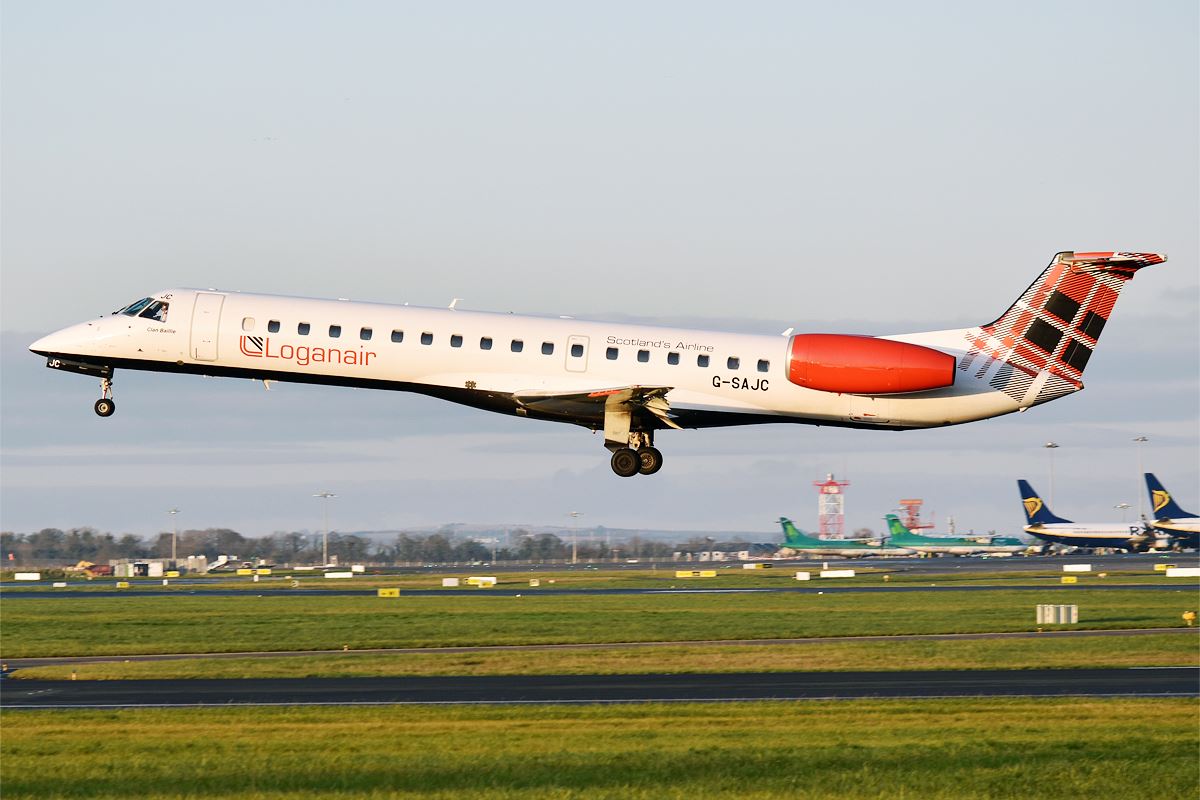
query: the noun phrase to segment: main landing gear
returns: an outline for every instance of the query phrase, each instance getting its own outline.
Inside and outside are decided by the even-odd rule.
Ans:
[[[102,378],[101,383],[102,397],[94,403],[94,407],[95,413],[101,417],[110,417],[115,411],[115,402],[112,398],[112,380],[108,378]]]
[[[663,464],[663,454],[653,446],[650,433],[632,432],[629,435],[629,446],[614,448],[610,462],[614,473],[621,477],[631,477],[638,474],[651,475],[660,470]]]

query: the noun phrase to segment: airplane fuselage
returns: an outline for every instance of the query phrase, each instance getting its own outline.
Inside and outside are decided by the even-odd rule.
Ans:
[[[1070,546],[1088,548],[1107,548],[1128,550],[1132,551],[1146,549],[1149,545],[1150,541],[1140,525],[1078,523],[1073,521],[1059,523],[1042,523],[1023,526],[1026,532],[1046,542]]]
[[[780,422],[896,430],[953,425],[1020,411],[1081,390],[1083,371],[1122,285],[1140,268],[1166,260],[1159,253],[1062,253],[998,320],[975,328],[879,337],[834,334],[754,335],[648,325],[433,308],[194,289],[173,289],[137,301],[110,315],[66,328],[35,341],[29,349],[46,357],[48,367],[101,377],[101,395],[94,408],[102,418],[115,412],[111,381],[114,370],[130,369],[409,391],[495,412],[580,425],[602,432],[617,475],[654,474],[663,464],[653,436],[659,430]]]
[[[36,342],[30,349],[63,362],[75,358],[119,368],[377,388],[418,392],[489,410],[595,426],[603,422],[603,407],[554,409],[523,397],[565,395],[633,385],[668,387],[672,418],[685,429],[760,422],[791,422],[891,429],[933,427],[970,421],[1018,410],[1018,402],[961,372],[951,387],[899,396],[875,396],[819,391],[795,385],[788,380],[789,338],[653,326],[345,301],[303,299],[257,294],[170,290],[155,297],[171,304],[166,322],[117,314],[73,326]],[[952,354],[966,352],[963,348],[938,348]]]

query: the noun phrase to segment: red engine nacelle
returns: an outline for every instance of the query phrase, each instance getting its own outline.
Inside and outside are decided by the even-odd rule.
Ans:
[[[788,377],[791,382],[806,388],[830,392],[871,395],[903,393],[943,388],[954,384],[955,360],[953,356],[923,346],[865,336],[829,334],[800,334],[792,337],[789,352]]]

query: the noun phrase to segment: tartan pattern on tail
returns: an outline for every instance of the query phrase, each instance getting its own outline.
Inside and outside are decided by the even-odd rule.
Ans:
[[[966,370],[979,354],[986,356],[977,376],[982,378],[992,360],[1002,362],[1002,367],[988,383],[1020,403],[1039,373],[1049,373],[1039,389],[1033,404],[1039,404],[1082,388],[1082,374],[1124,284],[1138,269],[1165,261],[1164,255],[1150,253],[1078,253],[1061,252],[999,320],[968,332],[969,354],[959,365]]]

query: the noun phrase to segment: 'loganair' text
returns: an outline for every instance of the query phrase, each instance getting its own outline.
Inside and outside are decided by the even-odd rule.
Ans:
[[[371,358],[377,356],[376,352],[363,349],[347,349],[327,348],[316,346],[295,346],[288,344],[272,346],[269,336],[257,341],[257,337],[242,336],[239,344],[242,354],[253,357],[273,358],[295,362],[299,366],[305,366],[314,363],[323,363],[353,365],[369,365]]]

